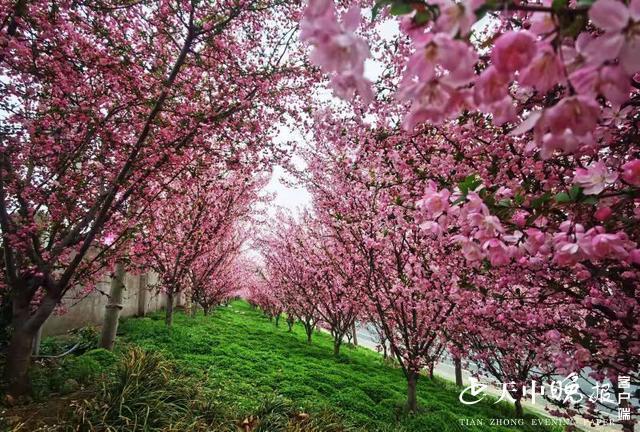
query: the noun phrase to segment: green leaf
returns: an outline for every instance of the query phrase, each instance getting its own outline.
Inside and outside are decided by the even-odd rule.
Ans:
[[[546,203],[551,199],[551,194],[547,192],[543,194],[543,195],[532,200],[532,207],[536,209],[539,208]]]
[[[393,3],[393,0],[381,0],[377,2],[376,2],[372,8],[372,21],[374,21],[377,17],[382,9],[386,6]]]
[[[573,201],[576,201],[582,194],[582,190],[579,186],[575,185],[574,185],[569,192],[569,195]]]
[[[500,199],[502,200],[498,201],[497,205],[503,207],[510,207],[512,203],[513,202],[509,199],[505,199],[507,198],[503,199]]]
[[[481,179],[474,174],[468,176],[461,182],[458,185],[464,197],[470,192],[474,190],[482,184]]]
[[[553,10],[557,12],[567,7],[568,3],[568,1],[566,0],[553,0],[551,5]]]
[[[585,197],[582,201],[583,203],[591,205],[594,205],[598,203],[598,198],[594,196],[587,196],[589,197]]]
[[[390,14],[396,16],[405,15],[410,13],[414,10],[413,9],[409,4],[401,2],[397,2],[393,3],[390,10]]]
[[[561,203],[567,203],[572,201],[572,199],[568,193],[566,192],[561,192],[557,194],[556,193],[555,200],[556,202]]]
[[[520,195],[521,194],[516,194],[514,198],[515,203],[518,205],[522,205],[524,202],[524,196]]]
[[[427,23],[432,19],[432,15],[430,11],[428,10],[423,10],[425,11],[420,11],[415,14],[414,18],[414,22],[418,25],[423,25]]]

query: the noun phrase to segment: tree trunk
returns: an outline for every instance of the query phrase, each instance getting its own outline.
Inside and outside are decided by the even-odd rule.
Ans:
[[[521,399],[516,399],[514,403],[516,416],[518,417],[522,417],[523,415],[523,409],[521,401]]]
[[[338,356],[340,353],[340,349],[342,341],[342,338],[340,337],[335,337],[334,340],[334,348],[333,352],[335,356]]]
[[[204,316],[207,316],[209,312],[209,307],[203,307],[203,310]]]
[[[459,358],[455,358],[454,360],[455,372],[455,381],[457,386],[462,387],[463,385],[462,370],[462,366],[461,359]]]
[[[352,325],[351,332],[352,330],[352,342],[354,346],[357,346],[358,344],[356,327],[356,323],[354,322]]]
[[[146,315],[147,307],[148,283],[148,273],[139,276],[138,304],[137,315],[142,317]]]
[[[408,386],[407,391],[407,408],[409,412],[415,413],[417,410],[417,382],[419,375],[417,371],[408,371],[407,382]]]
[[[172,291],[168,291],[170,292],[167,292],[167,298],[166,309],[165,322],[166,326],[171,327],[173,323],[174,301],[174,294]]]
[[[293,324],[294,326],[295,320],[293,318],[287,317],[288,332],[292,332]]]
[[[40,326],[33,341],[32,354],[34,356],[38,356],[40,352],[40,348],[42,336],[42,332],[43,326]]]
[[[108,303],[105,307],[105,313],[99,346],[108,350],[112,350],[114,346],[118,327],[120,313],[123,307],[122,304],[123,293],[125,289],[124,281],[125,273],[125,265],[121,262],[117,262],[114,273],[112,276],[110,286],[110,297]]]
[[[18,396],[26,394],[30,391],[30,385],[28,377],[28,371],[30,364],[33,342],[36,332],[31,332],[22,329],[20,330],[14,329],[14,333],[10,342],[6,358],[5,374],[9,385],[8,393],[13,396]]]
[[[434,372],[435,362],[431,362],[429,366],[429,378],[432,379],[434,378]]]
[[[312,336],[314,327],[313,324],[309,323],[305,323],[304,325],[306,334],[307,336],[307,343],[311,344],[312,342]]]
[[[12,300],[12,325],[13,333],[9,343],[6,355],[5,376],[8,386],[7,393],[13,396],[25,395],[30,389],[28,374],[33,347],[33,343],[39,330],[55,308],[58,302],[55,298],[47,295],[43,298],[35,313],[31,314],[30,299],[20,296],[20,289],[17,294]]]
[[[279,327],[279,323],[281,316],[281,314],[277,314],[275,317],[275,326],[278,327]]]

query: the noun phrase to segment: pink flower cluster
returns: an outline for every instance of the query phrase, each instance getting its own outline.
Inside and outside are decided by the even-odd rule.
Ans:
[[[360,7],[352,6],[342,17],[342,21],[338,22],[335,6],[332,0],[311,0],[300,22],[300,39],[313,45],[314,49],[311,54],[311,61],[326,73],[332,74],[331,86],[338,97],[348,100],[353,100],[357,92],[365,105],[370,103],[374,98],[370,81],[364,77],[364,63],[369,55],[369,49],[365,40],[354,34],[361,21]]]
[[[596,226],[587,230],[580,224],[567,220],[561,224],[557,233],[552,235],[543,231],[539,228],[528,228],[523,232],[518,230],[508,231],[497,216],[491,214],[487,206],[476,192],[470,192],[461,203],[459,195],[452,195],[445,189],[438,191],[432,183],[426,188],[424,197],[416,203],[426,221],[421,224],[422,228],[434,234],[440,235],[455,226],[459,233],[451,237],[453,241],[459,244],[465,258],[472,264],[477,263],[486,258],[494,267],[509,264],[514,259],[519,261],[532,263],[550,260],[561,266],[574,266],[582,261],[598,261],[609,259],[640,264],[640,250],[635,242],[630,240],[625,232],[608,233],[603,226]],[[603,168],[597,163],[578,177],[589,184],[590,193],[600,193],[606,178],[616,178],[611,174],[603,174]],[[455,204],[450,201],[452,198],[459,203]]]

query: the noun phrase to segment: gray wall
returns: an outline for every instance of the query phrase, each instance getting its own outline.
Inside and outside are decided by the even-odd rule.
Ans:
[[[70,330],[90,325],[101,325],[108,300],[107,295],[110,289],[110,278],[107,274],[98,284],[96,289],[83,298],[78,296],[80,289],[69,292],[63,300],[64,314],[52,314],[45,323],[42,332],[43,336],[63,334]],[[122,305],[121,317],[138,316],[161,309],[166,305],[166,295],[160,294],[154,288],[148,288],[157,282],[157,275],[151,272],[141,275],[127,273],[124,280],[125,288]],[[180,295],[177,301],[178,305],[183,303]]]

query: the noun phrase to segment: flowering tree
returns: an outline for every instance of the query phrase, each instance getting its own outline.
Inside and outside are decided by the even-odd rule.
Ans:
[[[313,332],[321,318],[319,312],[320,284],[316,278],[315,269],[309,267],[303,256],[306,252],[303,241],[304,235],[302,226],[287,221],[279,221],[277,228],[273,229],[271,237],[260,240],[265,269],[264,275],[270,290],[274,291],[274,296],[283,307],[288,316],[296,317],[304,327],[308,343],[311,343]]]
[[[134,254],[142,259],[142,266],[153,269],[159,276],[158,288],[167,295],[166,324],[172,325],[175,297],[183,291],[188,281],[202,272],[201,276],[210,278],[222,263],[233,256],[235,251],[224,247],[237,249],[240,245],[233,236],[240,223],[247,223],[252,206],[258,199],[257,192],[263,183],[259,178],[251,179],[247,173],[237,167],[232,171],[214,169],[215,166],[195,166],[188,169],[159,194],[147,216],[135,245]],[[224,245],[225,240],[232,244]]]
[[[338,124],[326,118],[318,122],[316,145],[308,154],[308,177],[304,179],[314,195],[314,208],[319,219],[343,251],[340,255],[352,264],[342,263],[339,267],[349,270],[358,289],[351,301],[365,301],[366,315],[370,316],[382,331],[392,353],[402,368],[408,383],[408,407],[412,412],[417,409],[416,386],[421,369],[432,364],[438,359],[446,345],[445,325],[457,307],[451,296],[457,286],[456,275],[439,262],[455,260],[455,254],[442,255],[443,246],[415,226],[415,220],[418,210],[411,203],[422,195],[422,183],[413,179],[406,181],[402,178],[404,166],[393,150],[396,140],[378,131],[343,120]],[[345,130],[356,133],[346,135]]]
[[[352,330],[356,319],[360,314],[361,306],[355,299],[358,297],[359,291],[355,274],[356,270],[349,261],[345,251],[324,227],[311,218],[310,214],[305,214],[300,221],[289,221],[289,226],[284,228],[288,234],[283,240],[287,242],[285,248],[292,253],[281,254],[277,252],[283,250],[283,244],[265,242],[270,247],[276,246],[275,250],[267,249],[267,254],[277,257],[268,261],[296,259],[296,262],[287,267],[288,271],[297,271],[302,267],[306,278],[306,291],[294,291],[296,296],[313,296],[307,303],[315,305],[318,323],[328,328],[334,340],[334,354],[338,355],[344,339]],[[296,288],[287,286],[295,279],[295,275],[282,276],[281,283],[289,293]],[[297,301],[290,305],[291,295],[284,295],[281,301],[287,310],[295,310]],[[275,274],[272,269],[269,274]]]
[[[233,161],[239,153],[235,143],[251,146],[266,142],[268,119],[287,111],[281,104],[293,102],[291,90],[303,83],[306,75],[296,71],[296,56],[282,55],[291,40],[287,36],[290,9],[282,3],[168,1],[92,2],[4,1],[0,7],[0,73],[3,77],[0,109],[3,114],[2,141],[0,153],[0,221],[4,259],[2,290],[11,298],[13,331],[5,371],[15,395],[24,392],[33,336],[69,289],[76,284],[91,287],[96,275],[112,264],[115,250],[119,250],[139,212],[138,199],[148,194],[147,187],[179,171],[185,155],[203,152]],[[263,31],[265,38],[245,37]],[[238,52],[252,54],[239,57]]]
[[[235,231],[225,238],[216,238],[214,247],[206,253],[197,258],[187,271],[186,284],[186,289],[193,303],[202,306],[205,316],[212,309],[230,298],[239,294],[243,289],[243,284],[250,284],[252,277],[251,272],[256,270],[256,266],[241,255],[241,248],[246,240],[246,232],[237,226]]]
[[[389,66],[377,84],[382,91],[370,111],[378,124],[394,125],[394,116],[403,117],[404,143],[417,142],[415,157],[404,159],[404,163],[423,162],[412,177],[425,180],[423,196],[415,202],[423,212],[415,217],[417,226],[444,244],[457,246],[466,261],[465,269],[471,279],[484,272],[493,273],[495,282],[483,287],[493,300],[513,294],[515,308],[523,302],[530,317],[524,323],[534,329],[547,328],[545,344],[555,347],[555,366],[565,369],[591,367],[594,379],[608,377],[615,383],[618,375],[630,375],[638,383],[639,338],[638,260],[638,189],[640,185],[638,153],[639,47],[637,29],[640,18],[640,1],[604,0],[591,2],[410,2],[381,0],[373,6],[374,21],[399,18],[398,48],[378,57]],[[332,1],[311,1],[300,23],[308,29],[303,38],[315,47],[311,59],[335,79],[347,70],[360,71],[366,57],[364,36],[375,42],[376,32],[364,25],[362,35],[356,35],[359,11],[352,7],[340,24]],[[525,274],[529,282],[538,279],[545,283],[522,286],[519,293],[510,293],[498,275]],[[349,91],[360,93],[362,103],[372,99],[353,81]],[[338,56],[335,48],[346,36],[351,43]],[[345,136],[362,137],[360,128],[347,128]],[[505,318],[510,326],[524,321],[510,313]],[[397,92],[399,104],[385,96],[389,87]],[[338,95],[352,94],[342,89],[336,89]],[[574,325],[565,325],[569,316]]]

